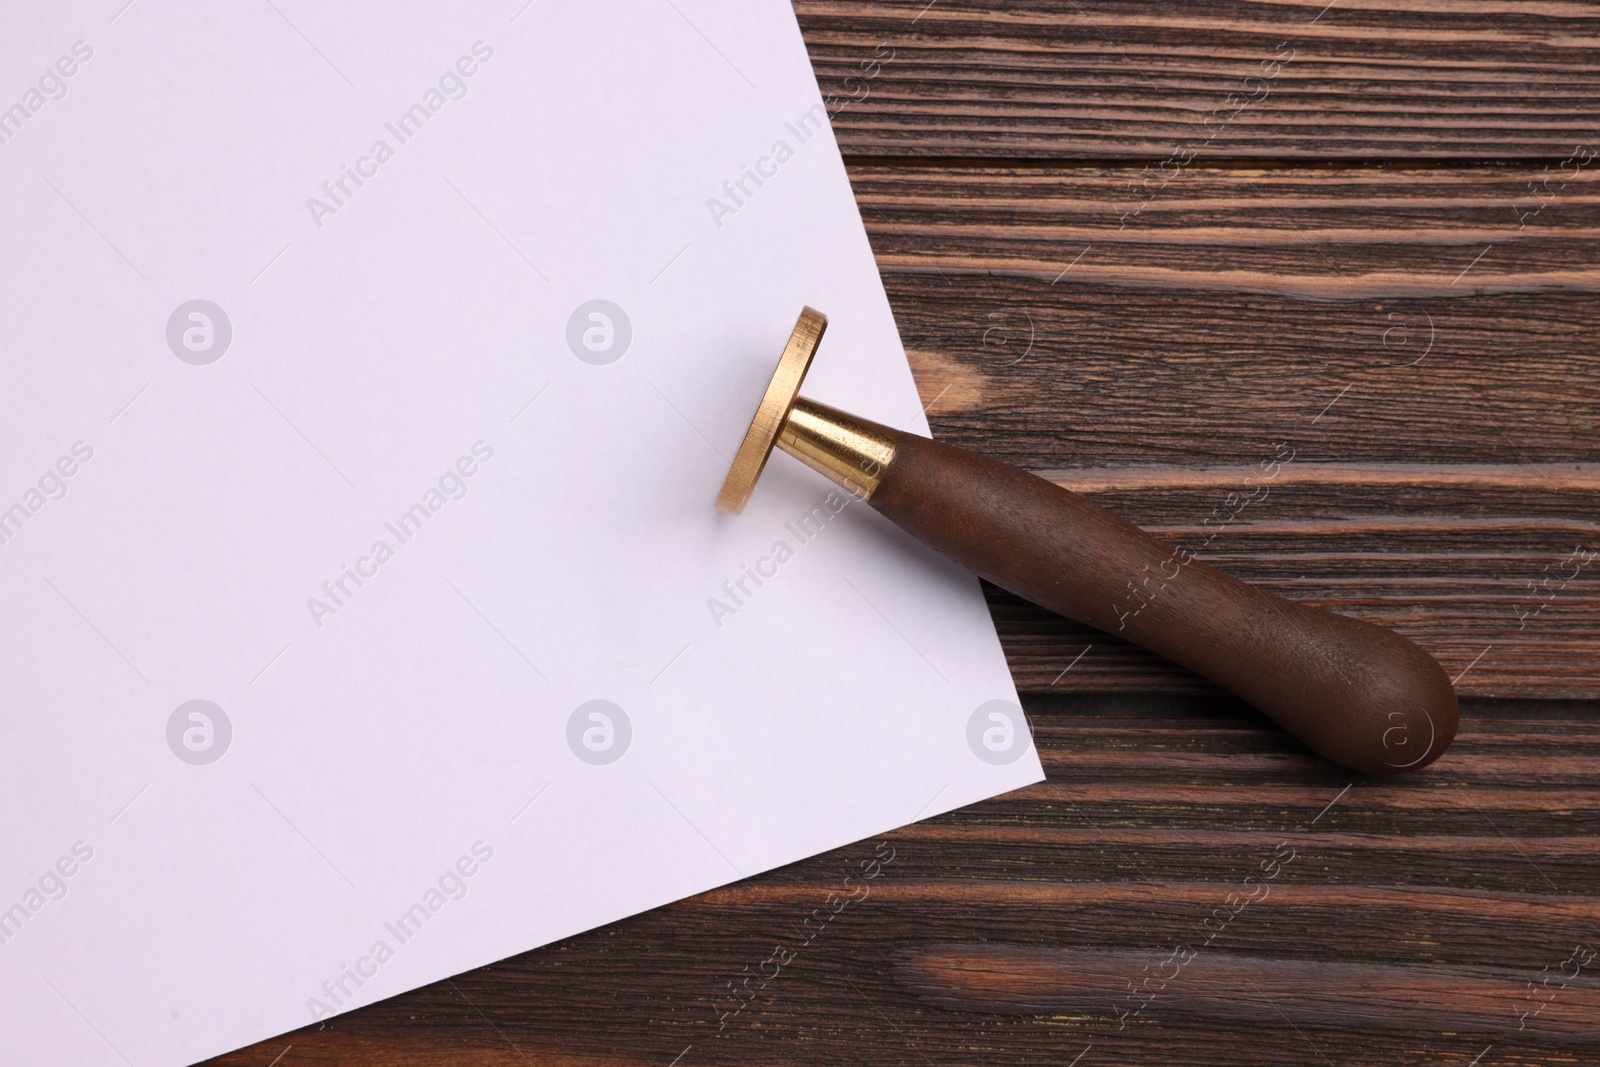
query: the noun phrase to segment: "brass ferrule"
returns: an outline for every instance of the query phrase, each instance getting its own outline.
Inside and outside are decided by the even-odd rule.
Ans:
[[[804,398],[797,397],[776,442],[780,448],[864,501],[876,490],[895,453],[895,431],[830,407]]]

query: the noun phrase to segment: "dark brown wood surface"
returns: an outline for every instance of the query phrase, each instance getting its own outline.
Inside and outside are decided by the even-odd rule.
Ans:
[[[1600,697],[1600,561],[1582,562],[1600,546],[1600,361],[1594,357],[1600,157],[1564,184],[1526,166],[1185,167],[1151,198],[1132,197],[1129,168],[858,167],[856,188],[937,436],[1051,477],[1176,542],[1203,549],[1202,558],[1279,594],[1392,625],[1434,653],[1469,695],[1564,699]],[[1202,691],[1202,683],[1129,646],[997,594],[993,603],[1019,688],[1046,691],[1069,660],[1093,645],[1072,670],[1075,691]],[[1237,513],[1229,500],[1284,443],[1294,452],[1262,498]],[[1551,192],[1528,193],[1535,177]]]
[[[589,933],[217,1060],[234,1066],[806,1063],[811,1064],[1600,1064],[1600,417],[1596,235],[1600,232],[1600,11],[1590,4],[1478,0],[1127,3],[1104,0],[826,2],[796,3],[936,436],[1048,475],[1273,592],[1393,626],[1436,654],[1463,693],[1461,734],[1450,753],[1410,780],[1353,778],[1309,755],[1260,716],[1155,657],[991,590],[991,603],[1050,778],[1046,783]],[[868,896],[807,930],[806,919],[838,899],[846,870],[892,850]],[[1282,442],[1295,450],[1264,498],[1238,508],[1242,480]],[[759,977],[778,944],[793,957],[763,984]]]
[[[998,3],[981,0],[797,0],[814,61],[825,88],[845,101],[863,101],[834,119],[846,152],[859,156],[995,158],[1074,161],[1095,158],[1154,163],[1185,142],[1206,141],[1208,154],[1250,158],[1548,160],[1563,158],[1574,143],[1595,138],[1595,100],[1600,91],[1600,38],[1591,4],[1524,0],[1260,0],[1014,0]],[[1255,99],[1236,119],[1230,94]]]

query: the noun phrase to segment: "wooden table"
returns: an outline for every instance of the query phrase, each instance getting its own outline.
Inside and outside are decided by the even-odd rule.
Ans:
[[[1044,473],[1183,543],[1221,526],[1203,556],[1282,594],[1388,623],[1422,643],[1458,678],[1464,725],[1452,753],[1410,780],[1356,780],[1306,754],[1254,713],[1156,658],[991,590],[990,600],[1049,775],[1049,782],[533,952],[218,1060],[231,1065],[813,1064],[1600,1064],[1600,508],[1600,360],[1595,359],[1600,221],[1600,8],[1575,2],[1323,0],[1008,0],[800,0],[796,4],[936,435]],[[1284,445],[1293,450],[1265,498],[1237,508],[1242,480]],[[833,914],[846,872],[891,851],[867,897]]]

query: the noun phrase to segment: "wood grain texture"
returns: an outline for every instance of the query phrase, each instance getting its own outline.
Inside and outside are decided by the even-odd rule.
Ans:
[[[1208,158],[1531,159],[1563,156],[1578,143],[1596,143],[1596,99],[1600,94],[1600,17],[1591,4],[1508,0],[1448,0],[1408,3],[1379,0],[1210,0],[1028,0],[998,4],[981,0],[796,0],[819,81],[839,112],[833,121],[846,152],[858,156],[1159,160],[1185,145]]]
[[[911,949],[897,954],[895,976],[930,1002],[944,1008],[1025,1016],[1104,1013],[1109,1003],[1122,1031],[1154,1009],[1225,1025],[1255,1022],[1266,1009],[1308,1026],[1406,1032],[1421,1028],[1445,1030],[1464,1035],[1500,1035],[1507,975],[1493,968],[1272,958],[1258,954],[1206,952],[1185,943],[1152,969],[1150,954],[1130,949],[1068,949],[1022,944],[976,945],[967,942]],[[1563,997],[1562,1010],[1542,1018],[1541,1036],[1555,1044],[1589,1045],[1600,1040],[1600,991],[1558,979],[1549,990]],[[1218,935],[1251,902],[1269,900],[1273,885],[1259,878],[1235,898],[1243,904],[1237,912],[1231,904],[1212,917]],[[1575,979],[1591,954],[1581,948],[1566,966]],[[1139,976],[1134,993],[1127,990],[1127,976]],[[1283,846],[1284,858],[1298,855],[1292,846]]]
[[[1413,780],[1353,780],[1175,666],[990,589],[991,603],[1049,778],[1038,785],[504,961],[215,1061],[228,1067],[795,1064],[1173,1064],[1504,1065],[1600,1063],[1595,1021],[1600,923],[1600,561],[1576,563],[1600,545],[1596,282],[1600,189],[1579,147],[1600,140],[1600,26],[1593,5],[1490,0],[1235,2],[800,0],[796,3],[936,436],[1047,475],[1273,592],[1394,626],[1435,653],[1466,695],[1453,749]],[[1297,450],[1264,499],[1233,515],[1229,501],[1279,441]],[[843,882],[890,847],[867,897],[833,913]],[[1237,96],[1284,43],[1295,52],[1243,108]],[[777,945],[794,957],[762,983]]]
[[[1437,656],[1468,694],[1547,698],[1600,696],[1600,431],[1600,361],[1593,358],[1600,193],[1590,166],[1564,181],[1539,168],[1211,168],[1190,165],[1143,201],[1119,200],[1132,172],[1126,169],[855,168],[858,196],[937,437],[1049,476],[1231,572],[1282,595],[1396,627]],[[991,599],[1018,685],[1029,691],[1204,690],[1200,682],[1131,647],[997,593]],[[1260,497],[1253,486],[1284,444],[1294,450]]]

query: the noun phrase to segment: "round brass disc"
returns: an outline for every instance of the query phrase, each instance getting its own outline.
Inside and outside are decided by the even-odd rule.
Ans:
[[[716,500],[716,508],[730,514],[740,514],[750,497],[798,395],[803,380],[827,326],[826,316],[806,305],[802,311]]]

